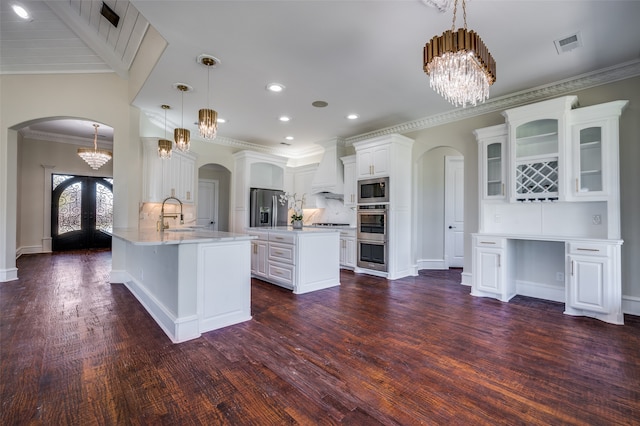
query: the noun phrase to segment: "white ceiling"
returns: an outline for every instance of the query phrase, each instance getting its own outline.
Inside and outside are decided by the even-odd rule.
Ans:
[[[122,0],[106,2],[115,10],[139,10],[141,23],[148,21],[168,42],[168,47],[133,103],[161,126],[165,116],[159,105],[172,105],[167,117],[171,127],[181,124],[181,94],[172,86],[180,81],[194,88],[184,95],[184,126],[191,129],[192,138],[199,139],[195,124],[198,109],[207,106],[207,69],[195,61],[203,53],[219,57],[221,64],[211,71],[210,104],[228,123],[220,125],[217,143],[244,144],[295,156],[318,146],[313,143],[336,137],[348,138],[453,111],[453,107],[430,89],[428,76],[422,71],[422,48],[429,39],[451,27],[452,10],[442,13],[418,0],[179,1],[133,0],[130,5]],[[493,0],[469,0],[467,7],[468,28],[477,31],[497,61],[497,81],[491,89],[490,102],[508,95],[623,64],[628,77],[628,62],[640,63],[640,0],[559,1]],[[112,41],[87,40],[86,34],[78,30],[81,26],[70,11],[94,1],[86,0],[23,1],[34,8],[34,20],[28,23],[17,22],[8,8],[9,0],[0,0],[0,73],[102,71],[106,66],[120,73],[129,65],[116,63],[103,45],[118,45]],[[54,28],[59,37],[61,51],[43,57],[35,47],[19,43],[27,33],[38,34],[32,44],[54,50],[56,35],[47,35],[46,28]],[[583,47],[559,56],[554,40],[580,32]],[[268,93],[264,87],[271,82],[281,82],[287,89],[280,94]],[[87,47],[94,53],[90,67],[78,58],[88,56]],[[311,103],[318,100],[329,102],[327,108],[314,108]],[[344,117],[350,113],[359,113],[360,119],[351,121]],[[286,124],[277,120],[284,113],[293,119]],[[68,56],[67,70],[57,59]],[[640,74],[640,67],[634,65],[631,72]],[[456,27],[462,25],[460,9]],[[289,135],[295,138],[291,143],[283,139]],[[90,25],[103,26],[99,19]]]

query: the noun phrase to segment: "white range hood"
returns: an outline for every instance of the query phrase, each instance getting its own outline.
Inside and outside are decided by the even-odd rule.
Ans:
[[[340,157],[344,156],[344,143],[340,138],[335,138],[325,142],[319,142],[318,144],[324,147],[324,153],[322,159],[319,164],[315,175],[312,181],[312,190],[313,194],[321,195],[327,198],[343,198],[344,190],[344,181],[342,164]]]

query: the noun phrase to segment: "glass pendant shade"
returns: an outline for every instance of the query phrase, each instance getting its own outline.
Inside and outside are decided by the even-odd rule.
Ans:
[[[466,9],[465,0],[462,0],[465,17],[464,27],[454,30],[457,5],[457,0],[455,0],[453,22],[451,30],[447,30],[440,36],[435,36],[425,45],[423,55],[423,70],[430,76],[430,86],[447,100],[456,106],[466,107],[468,103],[474,106],[484,101],[489,98],[489,87],[496,81],[496,63],[481,39],[476,32],[467,30],[466,21]]]
[[[184,152],[189,151],[190,147],[190,130],[183,128],[176,128],[174,131],[174,138],[176,145],[177,149]]]
[[[94,135],[94,149],[86,148],[79,148],[77,151],[78,155],[94,170],[98,170],[102,166],[108,162],[112,158],[112,154],[110,151],[99,149],[97,147],[98,124],[93,124],[95,130]]]
[[[172,148],[173,142],[169,140],[165,139],[159,139],[158,144],[158,154],[160,158],[165,159],[170,159],[172,154]]]
[[[217,132],[217,111],[210,109],[199,109],[199,127],[200,135],[205,138],[210,139],[215,139]]]

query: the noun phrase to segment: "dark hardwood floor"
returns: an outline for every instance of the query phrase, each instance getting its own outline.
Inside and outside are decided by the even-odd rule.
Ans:
[[[460,285],[460,271],[422,271],[420,276],[394,281],[342,272],[342,286],[301,296],[254,279],[252,290],[252,321],[208,333],[193,341],[173,345],[124,285],[109,285],[110,251],[83,251],[49,255],[29,255],[18,258],[20,280],[0,284],[0,393],[1,425],[160,425],[223,424],[238,425],[327,424],[374,425],[506,424],[583,425],[640,424],[640,317],[625,316],[625,326],[614,326],[593,319],[565,316],[562,304],[521,297],[506,303],[469,296],[469,288]]]

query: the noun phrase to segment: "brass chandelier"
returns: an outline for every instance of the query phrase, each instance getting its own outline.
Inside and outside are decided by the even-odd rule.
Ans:
[[[184,127],[184,92],[191,90],[188,86],[184,84],[178,84],[174,87],[182,93],[182,101],[181,124],[181,128],[176,128],[174,131],[174,140],[176,144],[176,148],[184,152],[189,151],[190,147],[190,131]]]
[[[207,108],[199,109],[199,118],[198,122],[199,132],[201,136],[207,139],[215,139],[217,132],[217,112],[209,107],[209,97],[210,73],[211,69],[219,64],[219,60],[212,56],[202,54],[196,60],[208,68],[207,87]]]
[[[462,0],[464,27],[455,30],[456,15],[458,0],[454,0],[453,25],[440,36],[435,36],[425,45],[423,55],[423,70],[430,76],[430,87],[454,105],[464,107],[468,104],[475,106],[480,102],[484,102],[489,97],[489,87],[496,81],[496,63],[489,51],[476,32],[467,30],[466,13],[466,1]]]
[[[171,159],[173,141],[166,139],[166,117],[167,111],[171,107],[168,105],[162,105],[161,108],[165,111],[164,128],[164,139],[158,139],[158,154],[160,158],[165,159]]]
[[[93,124],[95,130],[94,133],[94,149],[84,148],[79,148],[77,152],[80,157],[94,170],[98,170],[101,166],[108,162],[112,157],[112,153],[109,151],[97,148],[98,124]]]

